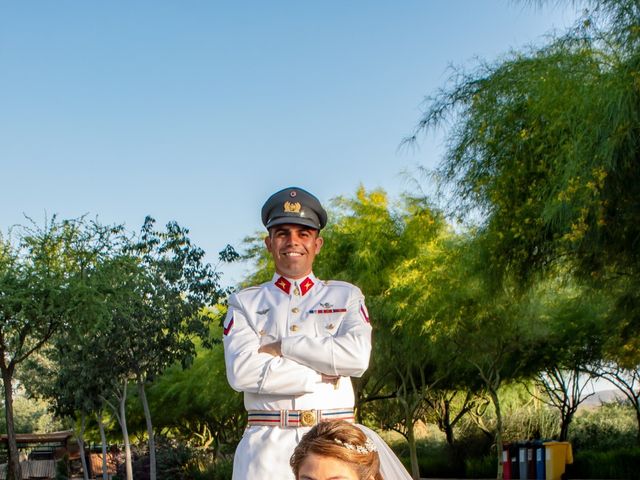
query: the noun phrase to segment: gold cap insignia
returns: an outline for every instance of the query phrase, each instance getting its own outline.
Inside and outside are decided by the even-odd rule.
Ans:
[[[284,204],[284,212],[291,213],[300,213],[301,209],[301,204],[298,202],[293,203],[288,201],[287,200]]]

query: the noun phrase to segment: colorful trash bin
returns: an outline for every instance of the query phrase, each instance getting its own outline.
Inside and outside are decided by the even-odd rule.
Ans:
[[[532,441],[527,443],[527,457],[528,463],[527,474],[527,478],[532,480],[536,480],[536,441]]]
[[[573,458],[571,444],[568,442],[558,442],[552,441],[550,442],[544,442],[545,452],[545,466],[546,480],[560,480],[565,471],[567,464],[573,464]]]
[[[503,476],[503,480],[511,480],[513,479],[511,467],[510,448],[510,444],[506,442],[503,446],[502,456]]]
[[[535,449],[535,473],[536,471],[535,480],[545,480],[546,476],[545,459],[545,447],[542,441],[534,441]]]
[[[519,443],[504,443],[503,446],[502,458],[503,470],[503,476],[504,480],[519,480],[519,465],[518,461],[519,447]]]
[[[528,470],[529,458],[528,456],[529,452],[528,443],[524,442],[520,442],[518,445],[518,460],[519,478],[522,480],[528,479]]]

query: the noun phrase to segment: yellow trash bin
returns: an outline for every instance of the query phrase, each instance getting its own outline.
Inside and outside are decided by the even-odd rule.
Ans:
[[[545,452],[545,460],[546,480],[560,480],[565,471],[567,464],[573,464],[573,458],[571,444],[568,442],[560,442],[552,441],[550,442],[544,442]]]

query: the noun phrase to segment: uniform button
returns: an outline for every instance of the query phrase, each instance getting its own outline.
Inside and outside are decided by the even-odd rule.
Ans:
[[[300,309],[297,307],[293,307],[295,308],[292,308],[291,312],[295,314],[299,313]]]
[[[260,330],[259,334],[262,336],[266,335],[267,332],[264,330]]]
[[[300,291],[298,287],[296,286],[293,292],[293,293],[295,296],[299,296],[300,295]]]
[[[290,330],[294,332],[298,330],[300,328],[296,325],[292,325],[290,328]]]
[[[332,330],[334,328],[334,324],[328,324],[326,327],[326,329]]]

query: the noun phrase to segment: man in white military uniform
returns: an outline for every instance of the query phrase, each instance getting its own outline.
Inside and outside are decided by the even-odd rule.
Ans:
[[[262,208],[262,220],[269,233],[265,239],[266,247],[273,257],[276,271],[271,281],[239,292],[230,297],[228,314],[224,324],[224,343],[227,378],[233,389],[244,393],[244,404],[248,412],[249,424],[235,453],[233,480],[288,480],[294,478],[289,466],[289,459],[302,435],[318,422],[334,419],[353,420],[354,393],[349,377],[360,377],[368,366],[371,347],[371,328],[362,293],[357,287],[345,282],[320,280],[312,274],[313,260],[322,248],[323,240],[319,233],[326,223],[328,216],[315,196],[299,188],[287,188],[272,195]]]

